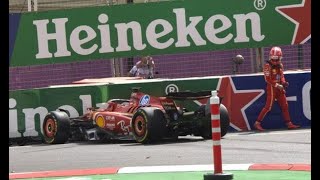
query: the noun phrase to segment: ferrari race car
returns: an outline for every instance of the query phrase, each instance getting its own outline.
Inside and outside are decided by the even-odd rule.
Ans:
[[[66,110],[60,109],[56,111],[52,111],[47,114],[43,122],[43,134],[44,142],[50,144],[59,144],[64,143],[70,140],[82,141],[87,140],[133,139],[139,143],[148,143],[167,138],[178,138],[178,136],[187,136],[185,135],[201,136],[205,139],[211,138],[211,118],[209,100],[211,93],[210,91],[192,92],[174,92],[162,97],[156,97],[142,92],[137,88],[133,88],[130,99],[112,99],[108,101],[102,106],[98,108],[88,108],[87,112],[81,117],[70,118]],[[185,108],[177,105],[176,101],[195,100],[201,99],[208,99],[207,104],[201,106],[194,111],[189,111]],[[229,117],[226,107],[220,103],[220,112],[221,138],[227,133],[229,125]]]

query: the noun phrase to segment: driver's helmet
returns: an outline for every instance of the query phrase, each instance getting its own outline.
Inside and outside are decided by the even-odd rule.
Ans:
[[[111,101],[113,100],[109,100],[108,102],[103,104],[101,108],[107,111],[114,111],[114,110],[117,106],[118,105],[114,102]]]
[[[269,53],[269,60],[273,65],[277,65],[281,63],[282,57],[282,51],[280,47],[275,46],[274,48],[273,46]]]

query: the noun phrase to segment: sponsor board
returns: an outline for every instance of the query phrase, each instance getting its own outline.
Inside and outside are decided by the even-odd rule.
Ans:
[[[238,48],[261,47],[275,44],[279,45],[300,44],[304,43],[311,38],[311,0],[263,1],[241,0],[225,0],[218,3],[210,0],[204,0],[200,3],[196,0],[174,1],[152,3],[145,3],[110,6],[105,6],[81,8],[43,12],[33,12],[21,14],[19,18],[9,18],[10,24],[10,29],[15,29],[12,34],[16,38],[10,38],[11,57],[10,66],[24,66],[81,61],[95,59],[108,59],[118,57],[130,57],[143,54],[166,54],[207,51]],[[81,16],[85,11],[86,17]],[[276,32],[273,27],[277,27]]]
[[[265,104],[266,98],[266,94],[265,90],[266,84],[263,75],[258,76],[247,76],[225,77],[221,78],[217,88],[219,91],[221,96],[225,96],[222,102],[227,108],[230,114],[231,124],[231,128],[240,131],[252,130],[254,123]],[[311,97],[311,72],[307,72],[303,73],[295,73],[285,74],[285,78],[290,84],[286,90],[286,94],[289,108],[289,112],[293,123],[298,124],[304,127],[308,127],[311,126],[311,105],[310,101]],[[286,128],[281,111],[280,106],[275,102],[270,112],[267,114],[262,122],[263,127],[267,129]]]
[[[116,98],[126,98],[130,97],[130,87],[142,87],[141,91],[157,96],[162,96],[166,95],[168,85],[176,87],[181,91],[219,90],[220,95],[224,96],[222,102],[228,109],[231,121],[230,130],[244,131],[251,130],[256,119],[265,102],[265,82],[262,74],[258,75],[247,75],[235,76],[213,77],[203,77],[199,79],[170,80],[155,82],[104,85],[83,87],[68,87],[27,90],[9,91],[9,137],[34,136],[41,136],[43,119],[48,112],[60,108],[64,108],[69,111],[72,118],[83,114],[87,108],[94,106],[97,107],[109,99]],[[287,90],[287,98],[289,106],[289,111],[293,122],[299,124],[303,127],[311,127],[311,71],[304,71],[299,73],[285,73],[285,77],[290,84]],[[265,118],[263,122],[264,127],[270,129],[285,128],[281,114],[281,110],[276,102],[271,110]],[[188,109],[194,109],[207,102],[207,100],[199,101],[184,102],[184,106]],[[112,117],[105,116],[105,118],[112,122]]]

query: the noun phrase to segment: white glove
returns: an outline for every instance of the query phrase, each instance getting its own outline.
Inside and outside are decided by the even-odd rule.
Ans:
[[[284,86],[283,88],[283,85],[277,84],[277,86],[276,86],[279,90],[283,90]]]

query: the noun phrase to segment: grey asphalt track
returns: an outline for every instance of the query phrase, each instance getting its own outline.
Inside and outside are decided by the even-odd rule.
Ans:
[[[212,164],[212,141],[193,137],[185,137],[180,139],[176,142],[172,141],[166,141],[150,145],[144,145],[138,144],[132,141],[102,143],[90,142],[84,142],[55,145],[35,144],[23,146],[15,146],[9,147],[9,172],[24,172],[45,171],[94,168],[115,167],[146,166],[169,165],[185,165]],[[260,133],[252,132],[246,132],[228,133],[222,140],[222,158],[223,164],[262,163],[288,163],[311,164],[311,129],[301,129],[299,130],[283,130]]]

